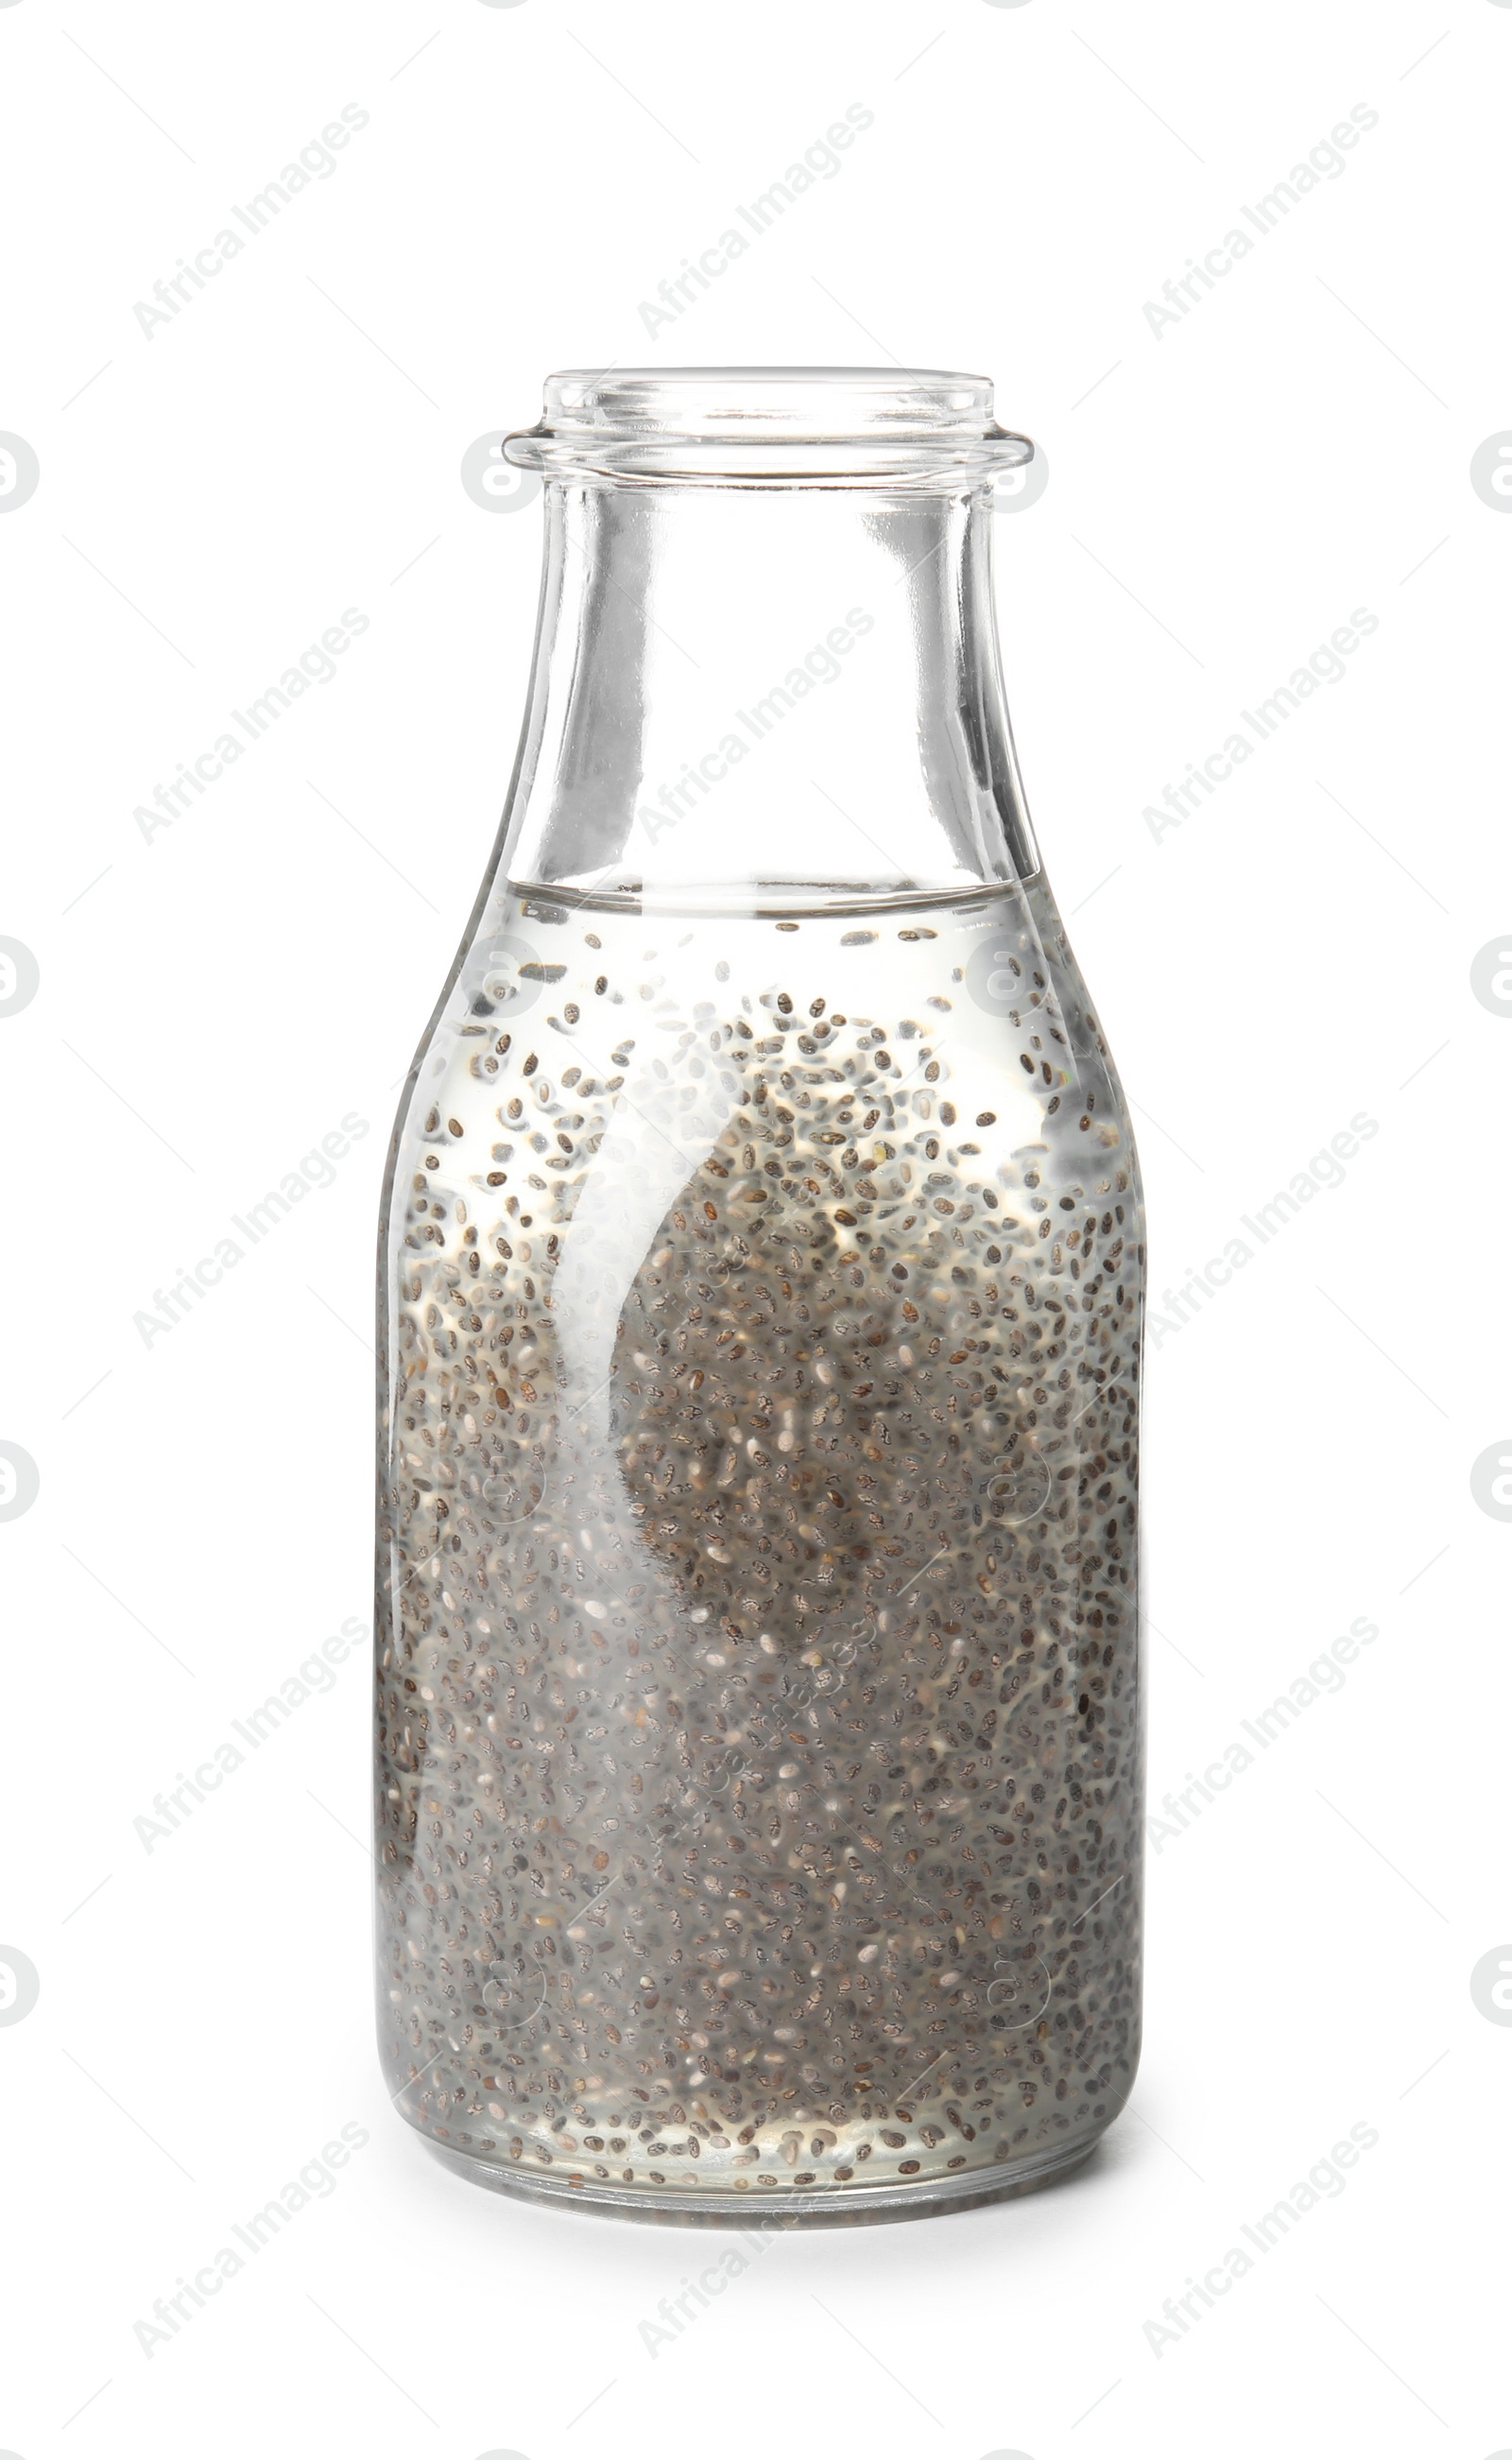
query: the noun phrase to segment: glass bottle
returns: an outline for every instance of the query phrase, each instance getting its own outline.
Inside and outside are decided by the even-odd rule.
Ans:
[[[1127,2096],[1138,2057],[1142,1753],[1136,1499],[1144,1229],[1129,1115],[1033,845],[1000,678],[991,586],[993,481],[1034,449],[994,424],[990,383],[928,371],[692,370],[553,376],[542,422],[503,450],[544,482],[545,561],[537,648],[515,778],[477,904],[399,1106],[380,1233],[376,1773],[380,2051],[398,2109],[454,2168],[491,2187],[659,2217],[883,2218],[1020,2193],[1084,2160]]]

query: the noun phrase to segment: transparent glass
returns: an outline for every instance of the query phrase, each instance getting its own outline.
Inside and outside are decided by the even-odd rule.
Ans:
[[[1122,2107],[1138,2059],[1142,1765],[1136,1498],[1144,1226],[1130,1120],[1031,835],[1000,678],[991,589],[993,478],[1033,450],[995,426],[988,383],[935,371],[633,371],[552,377],[543,422],[504,450],[544,479],[545,560],[534,675],[505,817],[456,963],[404,1089],[380,1226],[377,1694],[378,2024],[391,2092],[435,2151],[480,2183],[660,2217],[884,2218],[1022,2191],[1074,2168]]]

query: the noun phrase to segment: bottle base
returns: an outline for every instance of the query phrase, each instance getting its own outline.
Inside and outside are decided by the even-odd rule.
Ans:
[[[416,2130],[430,2153],[456,2174],[488,2190],[540,2205],[588,2209],[604,2216],[675,2226],[807,2228],[909,2220],[1007,2200],[1057,2183],[1081,2168],[1097,2149],[1106,2129],[1095,2134],[1021,2158],[949,2176],[886,2185],[799,2190],[620,2190],[574,2172],[558,2179],[521,2172],[456,2150]]]

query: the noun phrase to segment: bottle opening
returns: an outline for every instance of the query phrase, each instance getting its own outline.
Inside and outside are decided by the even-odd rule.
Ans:
[[[508,461],[557,477],[748,484],[890,484],[923,490],[980,483],[1033,457],[1032,440],[995,424],[992,382],[985,377],[937,370],[770,368],[569,371],[547,377],[540,424],[504,439]]]

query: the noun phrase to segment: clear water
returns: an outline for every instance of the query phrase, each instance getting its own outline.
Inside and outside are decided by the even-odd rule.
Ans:
[[[454,2152],[635,2198],[936,2184],[1093,2140],[1125,2099],[1137,2055],[1140,1778],[1135,1500],[1142,1224],[1129,1124],[1053,910],[1032,885],[962,901],[774,917],[624,913],[518,890],[463,969],[400,1128],[393,1185],[379,1600],[380,2023],[393,2090],[411,2120]]]

